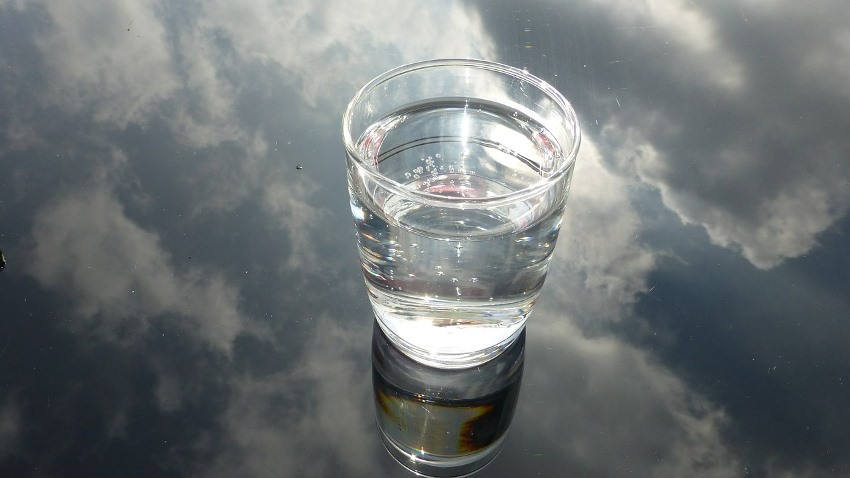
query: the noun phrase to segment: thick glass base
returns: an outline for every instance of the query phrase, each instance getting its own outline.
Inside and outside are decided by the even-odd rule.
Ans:
[[[382,319],[381,314],[376,313],[377,322],[381,329],[394,346],[411,359],[428,366],[444,369],[459,369],[475,367],[496,358],[510,346],[524,330],[526,317],[514,324],[509,335],[500,341],[482,349],[466,351],[450,352],[436,350],[426,350],[413,344],[396,334]],[[474,333],[474,331],[469,331],[465,333]]]

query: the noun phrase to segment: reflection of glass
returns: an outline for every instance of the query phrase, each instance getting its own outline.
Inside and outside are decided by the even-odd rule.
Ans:
[[[491,461],[499,452],[513,415],[520,387],[524,358],[525,332],[521,333],[518,339],[499,357],[478,367],[460,370],[437,369],[424,366],[408,358],[392,345],[379,327],[375,325],[372,350],[373,376],[377,421],[386,448],[397,461],[412,471],[426,476],[451,477],[466,475],[479,469]]]
[[[382,75],[365,86],[350,103],[343,120],[351,201],[368,293],[380,325],[396,347],[415,360],[440,368],[463,368],[483,363],[505,350],[520,333],[543,284],[560,225],[579,142],[579,126],[571,106],[553,87],[523,71],[508,66],[473,60],[437,60],[403,66]]]

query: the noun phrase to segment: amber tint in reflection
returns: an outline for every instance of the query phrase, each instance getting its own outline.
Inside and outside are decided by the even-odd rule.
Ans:
[[[488,463],[498,454],[512,419],[520,387],[524,358],[525,331],[504,354],[478,367],[460,370],[443,370],[427,367],[411,360],[392,346],[379,327],[375,324],[372,345],[373,381],[376,415],[381,436],[388,451],[400,463],[412,471],[427,476],[460,476],[474,472]]]

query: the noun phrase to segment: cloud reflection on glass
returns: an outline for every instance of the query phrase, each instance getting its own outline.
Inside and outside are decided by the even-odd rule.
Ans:
[[[373,383],[378,428],[387,450],[398,462],[415,473],[427,476],[448,477],[467,475],[490,463],[500,451],[512,419],[520,388],[525,354],[525,332],[501,355],[491,361],[473,368],[454,370],[437,369],[425,366],[410,359],[393,346],[375,322],[372,345]]]

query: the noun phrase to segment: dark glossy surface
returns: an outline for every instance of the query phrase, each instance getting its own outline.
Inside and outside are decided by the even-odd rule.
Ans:
[[[573,102],[584,128],[584,139],[552,271],[528,328],[522,387],[503,451],[480,476],[823,477],[850,475],[850,8],[846,1],[803,2],[758,0],[722,2],[596,0],[579,2],[227,1],[156,2],[0,0],[0,243],[7,265],[0,273],[0,476],[406,476],[383,448],[375,423],[369,350],[373,320],[360,275],[346,191],[339,119],[346,102],[365,81],[396,64],[432,57],[479,56],[524,68],[555,85]]]

